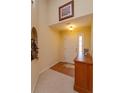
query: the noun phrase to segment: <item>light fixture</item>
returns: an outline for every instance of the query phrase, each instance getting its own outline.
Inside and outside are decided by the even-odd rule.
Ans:
[[[31,0],[31,2],[34,8],[36,1],[37,0]]]
[[[69,30],[73,31],[71,30],[74,30],[73,26],[71,26],[70,25]]]
[[[34,0],[31,0],[32,5],[34,2]]]
[[[75,25],[70,24],[70,25],[67,26],[67,28],[71,31],[73,31],[75,29]]]

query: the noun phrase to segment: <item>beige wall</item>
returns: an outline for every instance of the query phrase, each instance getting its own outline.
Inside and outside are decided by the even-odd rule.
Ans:
[[[84,16],[90,14],[92,14],[93,10],[92,12],[92,6],[93,0],[74,0],[74,17],[69,19],[72,19],[77,17]],[[48,19],[49,17],[49,25],[53,25],[54,24],[59,23],[58,9],[59,7],[60,6],[72,0],[47,0],[48,2],[48,7],[49,5],[48,10],[49,14],[47,15],[49,15]]]
[[[92,48],[91,46],[91,26],[88,26],[88,27],[82,27],[74,30],[74,31],[71,32],[71,31],[61,31],[61,61],[64,61],[64,36],[70,36],[70,35],[75,38],[76,36],[78,36],[80,33],[83,33],[84,34],[84,48],[88,48],[90,50],[90,53],[93,52],[91,51]],[[76,43],[78,43],[78,37],[77,37],[77,42]],[[75,42],[72,38],[73,41],[72,42]],[[77,46],[75,46],[76,48]],[[69,42],[68,43],[69,44]],[[71,41],[70,41],[71,42]],[[76,49],[75,49],[76,50]]]
[[[31,89],[34,90],[35,84],[36,86],[37,79],[39,75],[39,64],[38,60],[32,60],[31,65]],[[35,26],[38,32],[38,0],[36,0],[35,6],[32,6],[31,9],[31,27]]]
[[[31,84],[32,82],[31,86],[32,92],[33,93],[34,89],[40,73],[44,71],[50,67],[51,66],[58,62],[59,62],[59,46],[60,41],[59,32],[53,31],[49,27],[47,22],[48,20],[47,12],[48,14],[47,7],[48,9],[47,0],[39,0],[39,6],[38,4],[34,7],[32,7],[32,26],[36,26],[37,30],[38,30],[37,35],[38,33],[38,39],[39,55],[39,59],[37,60],[33,60],[31,64]]]
[[[31,9],[31,27],[34,26],[36,26],[37,28],[38,22],[38,0],[34,0],[36,1],[35,6],[32,6]]]

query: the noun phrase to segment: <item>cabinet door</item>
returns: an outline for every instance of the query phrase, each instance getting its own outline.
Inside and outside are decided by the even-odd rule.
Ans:
[[[86,72],[87,69],[86,64],[83,64],[79,62],[76,62],[75,67],[75,83],[78,87],[86,89],[87,87],[87,70]]]
[[[92,88],[93,84],[93,67],[90,63],[88,66],[87,64],[87,89],[90,91],[92,91],[93,87]]]

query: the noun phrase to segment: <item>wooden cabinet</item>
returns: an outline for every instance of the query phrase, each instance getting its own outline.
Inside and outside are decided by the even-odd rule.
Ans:
[[[92,93],[93,89],[93,67],[92,58],[89,54],[85,56],[84,57],[83,53],[79,53],[77,57],[76,57],[74,61],[75,61],[75,80],[74,89],[80,93]]]

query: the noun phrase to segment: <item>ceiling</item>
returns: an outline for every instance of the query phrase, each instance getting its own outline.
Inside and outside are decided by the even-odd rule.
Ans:
[[[86,15],[88,16],[84,16],[70,20],[56,24],[52,25],[51,28],[55,30],[60,31],[68,30],[68,28],[66,28],[70,25],[74,25],[75,27],[75,29],[80,27],[91,26],[92,22],[92,15]]]

